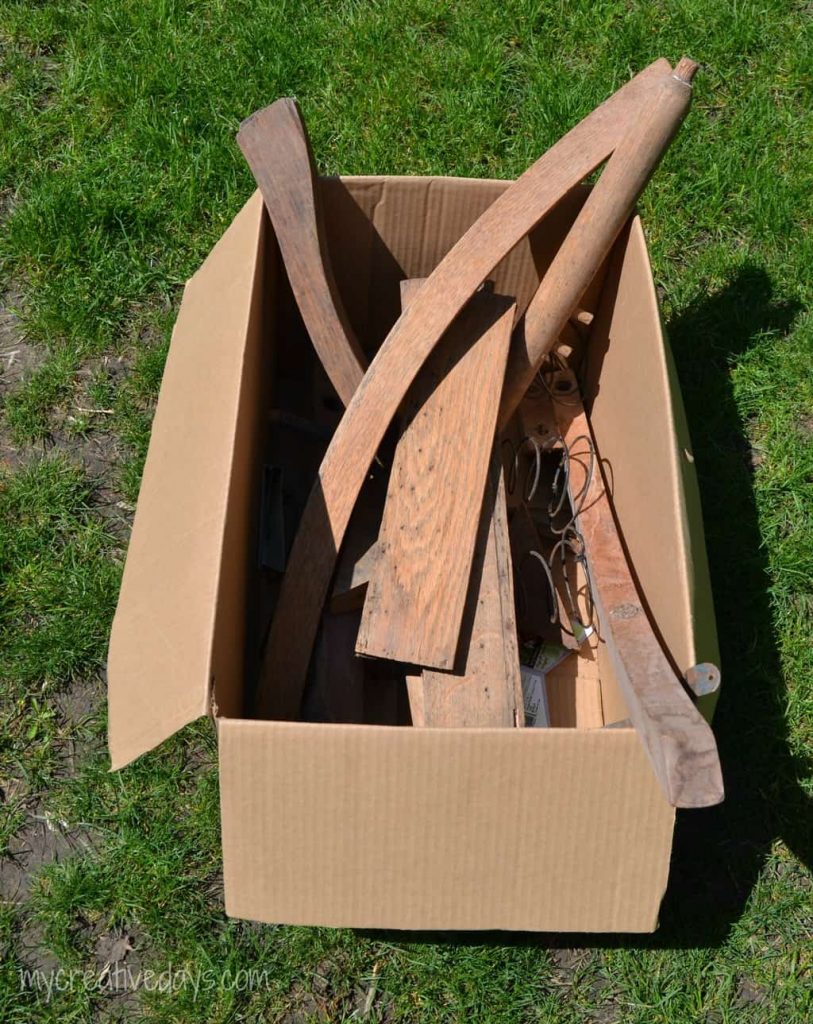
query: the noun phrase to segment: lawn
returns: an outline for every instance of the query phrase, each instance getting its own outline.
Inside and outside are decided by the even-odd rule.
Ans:
[[[803,1022],[813,1016],[813,778],[813,17],[805,2],[470,2],[173,0],[0,0],[0,708],[0,1019],[6,1022],[142,1019],[188,1022],[372,1020],[392,1021]],[[154,405],[181,287],[254,187],[233,139],[241,118],[282,94],[299,97],[322,171],[514,177],[600,100],[658,55],[675,61],[685,52],[701,62],[692,112],[641,203],[666,322],[684,389],[703,501],[722,653],[723,689],[715,723],[728,791],[721,808],[679,815],[673,873],[659,931],[650,937],[412,935],[259,926],[227,920],[222,912],[215,741],[208,723],[195,725],[118,775],[107,772],[103,670],[107,639]],[[123,968],[156,972],[137,995],[112,992],[112,975]],[[21,969],[61,981],[49,994],[21,981]]]

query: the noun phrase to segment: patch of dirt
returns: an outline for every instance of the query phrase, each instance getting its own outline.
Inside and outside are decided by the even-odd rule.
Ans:
[[[550,954],[551,958],[556,966],[561,970],[566,971],[573,971],[586,964],[590,958],[590,952],[585,949],[570,949],[562,948],[560,949],[551,949]]]
[[[44,359],[44,353],[41,347],[29,344],[25,339],[21,324],[13,309],[22,307],[21,295],[14,289],[9,289],[0,299],[0,399],[2,399],[38,366]]]
[[[43,976],[54,975],[60,968],[60,962],[45,944],[45,938],[43,930],[39,923],[27,916],[23,916],[17,936],[17,948],[22,965],[28,970],[40,972]]]
[[[121,494],[113,485],[117,467],[125,453],[124,447],[114,434],[103,431],[93,430],[83,437],[67,436],[61,432],[53,433],[44,448],[48,451],[61,452],[73,461],[81,464],[94,488],[93,508],[105,519],[108,528],[118,540],[124,541],[128,538],[132,524],[133,506],[124,500]]]
[[[798,422],[798,428],[800,432],[805,439],[809,439],[813,438],[813,414],[802,416]]]
[[[49,815],[37,804],[27,815],[25,824],[17,834],[10,839],[7,854],[0,859],[0,898],[8,902],[22,904],[30,894],[33,877],[45,865],[62,862],[78,853],[86,852],[93,847],[91,836],[86,830],[72,826]]]
[[[751,1005],[758,1005],[764,1003],[767,997],[767,992],[763,987],[746,978],[742,978],[739,982],[737,993],[734,1000],[734,1007],[738,1009],[744,1009]]]
[[[288,994],[290,1007],[281,1019],[284,1024],[302,1024],[314,1021],[332,1021],[342,1019],[374,1020],[384,1022],[390,1019],[388,996],[380,989],[380,964],[376,963],[371,966],[370,975],[351,983],[341,961],[322,960],[317,966],[307,986],[296,983]]]
[[[104,697],[105,687],[104,680],[100,677],[96,676],[85,679],[79,679],[74,681],[69,688],[55,695],[53,699],[62,720],[67,727],[74,729],[83,725],[99,707]]]
[[[98,990],[98,1001],[93,1020],[106,1021],[133,1018],[140,1006],[139,988],[141,987],[143,967],[141,953],[145,944],[143,937],[138,930],[130,927],[101,931],[97,934],[94,953],[95,973],[95,983]]]
[[[106,689],[105,681],[100,675],[87,678],[74,680],[68,688],[59,692],[52,697],[61,726],[60,750],[64,763],[64,774],[70,777],[76,774],[77,766],[97,753],[104,743],[103,738],[91,729],[92,719],[104,700]]]

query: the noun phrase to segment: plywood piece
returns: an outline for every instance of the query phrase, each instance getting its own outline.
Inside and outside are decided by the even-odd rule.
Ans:
[[[295,538],[261,668],[255,712],[261,717],[296,718],[322,608],[327,597],[340,545],[367,471],[396,412],[425,361],[469,299],[499,261],[569,192],[608,157],[665,77],[673,73],[667,62],[660,60],[646,69],[562,138],[492,204],[440,262],[413,303],[403,313],[386,338],[353,397],[333,437]]]
[[[236,139],[259,186],[274,229],[292,289],[314,347],[340,399],[346,406],[360,383],[367,366],[366,358],[346,315],[335,281],[325,241],[314,163],[306,130],[296,100],[283,98],[254,114],[242,123]]]
[[[429,670],[407,679],[413,726],[446,727],[524,726],[523,701],[515,617],[505,489],[499,450],[496,445],[491,460],[487,496],[483,506],[462,631],[464,651],[459,671],[449,673]]]
[[[701,807],[714,805],[723,799],[723,782],[716,744],[710,728],[693,703],[658,640],[638,594],[614,518],[601,467],[597,463],[589,481],[576,522],[584,540],[601,631],[620,688],[632,720],[668,800],[675,807]],[[557,423],[565,444],[572,448],[579,438],[592,437],[590,425],[580,401],[576,381],[563,370],[562,377],[571,381],[567,402],[553,402]],[[569,489],[576,496],[584,489],[589,460],[576,457],[570,459]]]
[[[379,537],[378,552],[367,590],[356,649],[358,653],[448,670],[454,669],[489,463],[493,446],[497,412],[516,305],[510,299],[483,292],[475,295],[429,361],[410,396],[408,420],[396,449]]]

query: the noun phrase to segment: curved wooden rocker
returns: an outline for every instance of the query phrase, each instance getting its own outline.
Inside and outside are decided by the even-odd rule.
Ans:
[[[689,106],[691,73],[675,72],[662,59],[648,67],[562,138],[492,204],[439,264],[417,296],[394,325],[349,404],[328,449],[303,517],[292,549],[269,636],[260,677],[255,712],[260,716],[294,720],[298,714],[311,652],[338,553],[355,501],[385,432],[428,354],[493,267],[550,211],[557,201],[603,162],[629,136],[615,174],[623,180],[625,164],[635,171],[635,183],[624,195],[635,193],[622,209],[608,216],[602,204],[615,202],[614,195],[603,195],[601,209],[593,202],[591,216],[606,236],[594,241],[588,256],[576,257],[582,268],[564,265],[560,251],[545,277],[561,282],[577,271],[579,280],[590,280],[598,268],[594,253],[606,253],[629,214],[641,188]],[[519,340],[522,349],[515,374],[524,381],[549,349],[562,325],[553,330],[553,318],[542,318],[538,333],[532,307],[539,305],[532,299]],[[502,422],[522,385],[506,381],[510,402],[501,408]]]
[[[615,676],[634,725],[669,803],[675,807],[694,808],[715,805],[723,800],[724,789],[717,747],[711,728],[695,706],[658,639],[639,596],[616,524],[599,460],[591,473],[584,458],[580,458],[579,442],[589,437],[595,449],[591,428],[580,399],[575,376],[564,371],[555,379],[566,381],[569,390],[552,388],[552,394],[562,393],[566,401],[551,401],[552,412],[542,418],[552,420],[570,454],[569,460],[568,486],[573,507],[579,509],[575,522],[583,540],[590,573],[591,590],[599,617],[601,642],[605,642]]]
[[[367,360],[346,315],[335,281],[326,245],[315,165],[306,129],[296,102],[293,98],[282,98],[243,121],[237,135],[237,141],[258,184],[275,231],[291,287],[314,347],[341,401],[348,405],[367,369]]]

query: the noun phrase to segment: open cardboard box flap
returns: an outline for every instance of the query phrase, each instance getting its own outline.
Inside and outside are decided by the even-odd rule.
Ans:
[[[197,717],[214,712],[218,727],[226,900],[229,914],[266,921],[378,927],[652,931],[666,883],[674,818],[633,729],[454,730],[250,721],[243,718],[248,576],[256,562],[253,513],[270,390],[269,349],[287,339],[274,337],[273,308],[280,271],[276,246],[259,195],[254,194],[186,286],[162,385],[111,640],[109,659],[109,743],[113,768],[123,766]],[[677,669],[718,658],[697,487],[680,396],[662,332],[643,232],[635,217],[585,301],[596,312],[584,388],[601,457],[611,475],[615,512],[652,618]],[[453,243],[509,183],[493,181],[373,177],[322,180],[328,236],[338,283],[354,327],[369,352],[382,340],[397,314],[399,279],[427,276]],[[495,290],[529,298],[584,194],[573,192],[494,272]],[[605,724],[626,716],[610,678],[601,681]]]
[[[230,226],[185,289],[168,356],[152,430],[111,638],[108,659],[109,745],[113,769],[120,768],[210,710],[213,670],[213,641],[232,474],[237,453],[235,447],[247,339],[254,329],[265,222],[261,197],[255,193]],[[238,657],[241,639],[234,638]]]

